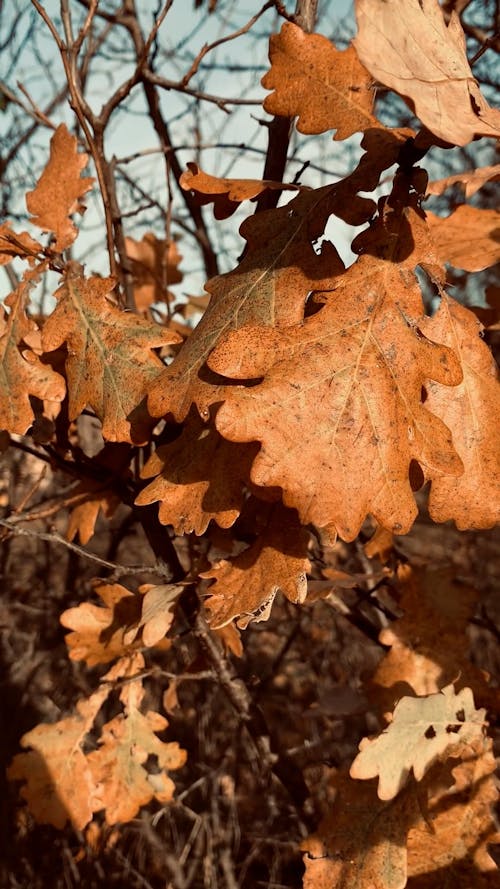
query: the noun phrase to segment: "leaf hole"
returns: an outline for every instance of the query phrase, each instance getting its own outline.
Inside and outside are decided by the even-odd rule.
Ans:
[[[431,724],[426,730],[424,734],[424,737],[428,739],[432,739],[436,736],[436,732]]]

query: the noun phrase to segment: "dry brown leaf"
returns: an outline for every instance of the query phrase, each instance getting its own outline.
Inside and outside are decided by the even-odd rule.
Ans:
[[[61,124],[54,133],[50,145],[50,158],[34,190],[26,194],[27,209],[33,217],[31,222],[43,230],[53,232],[55,236],[54,250],[60,252],[70,246],[77,237],[78,231],[69,217],[76,212],[82,213],[84,209],[81,199],[92,187],[94,181],[92,177],[81,178],[81,173],[87,164],[88,155],[82,152],[78,154],[78,140],[69,133],[65,124]]]
[[[306,839],[302,844],[305,866],[304,889],[382,889],[405,889],[407,876],[406,839],[409,829],[419,816],[418,805],[415,794],[406,790],[390,805],[378,799],[373,785],[357,783],[344,773],[340,772],[333,778],[336,796],[331,813],[321,823],[317,834]]]
[[[454,572],[449,570],[411,570],[407,565],[398,570],[398,587],[402,590],[399,606],[405,614],[380,632],[381,644],[391,647],[379,664],[370,682],[369,697],[385,713],[392,711],[396,703],[403,695],[414,694],[422,696],[438,692],[444,686],[454,681],[458,688],[466,685],[472,688],[477,703],[492,709],[495,705],[495,690],[487,687],[485,674],[464,657],[470,646],[466,631],[475,607],[478,594],[471,586],[455,580]]]
[[[127,627],[124,636],[124,641],[128,644],[132,643],[137,637],[138,633],[142,630],[142,644],[147,647],[152,647],[158,644],[166,635],[174,619],[174,612],[177,601],[183,590],[183,585],[167,584],[159,585],[145,584],[139,587],[138,592],[143,596],[140,619],[132,625]]]
[[[454,185],[460,185],[464,192],[467,200],[471,197],[488,182],[498,181],[500,178],[500,164],[497,164],[455,174],[442,179],[429,182],[427,189],[427,195],[441,195],[446,190]]]
[[[461,205],[450,216],[443,218],[430,213],[426,214],[438,254],[442,261],[471,272],[483,270],[500,261],[500,211]]]
[[[437,693],[421,697],[403,697],[397,703],[390,722],[383,732],[374,738],[363,737],[359,745],[359,751],[350,768],[350,776],[356,779],[367,780],[378,777],[378,797],[383,800],[391,800],[400,792],[412,771],[417,781],[421,781],[434,763],[451,757],[464,756],[473,745],[484,742],[485,709],[476,710],[471,689],[463,687],[457,694],[452,684]]]
[[[466,145],[477,136],[500,137],[500,111],[490,107],[484,98],[473,75],[467,58],[465,38],[458,16],[453,11],[447,27],[438,0],[355,0],[358,31],[354,44],[361,61],[374,78],[406,99],[424,125],[441,140],[460,146]]]
[[[167,720],[158,713],[152,711],[142,714],[140,708],[144,695],[141,680],[127,682],[119,695],[125,711],[103,726],[98,749],[87,755],[87,762],[94,783],[93,810],[97,812],[104,809],[106,822],[110,824],[129,821],[134,818],[140,808],[155,798],[164,804],[171,801],[175,787],[167,772],[183,767],[187,756],[176,742],[164,742],[157,738],[156,733],[161,732],[168,726]],[[130,676],[144,668],[144,659],[139,654],[129,669]],[[146,763],[149,756],[156,757],[159,768],[157,773],[148,774]],[[113,678],[112,671],[105,676],[109,680]]]
[[[300,190],[301,186],[266,180],[236,179],[218,178],[206,173],[200,169],[196,163],[187,163],[188,170],[183,173],[180,179],[180,184],[184,190],[191,190],[194,194],[198,204],[203,205],[213,203],[214,218],[221,220],[225,219],[232,215],[243,201],[255,199],[266,190],[293,191]]]
[[[178,267],[182,259],[175,242],[158,239],[153,233],[147,232],[139,242],[130,237],[125,238],[126,251],[131,263],[135,303],[137,310],[143,314],[153,303],[168,301],[173,298],[167,288],[182,281],[183,276]]]
[[[454,784],[450,787],[437,789],[431,796],[426,806],[426,820],[419,820],[411,829],[408,836],[408,873],[410,878],[425,874],[431,879],[435,871],[435,882],[425,883],[426,887],[438,889],[444,885],[443,876],[445,872],[448,885],[468,886],[480,889],[483,885],[481,874],[493,876],[493,886],[498,880],[498,870],[487,849],[487,844],[499,841],[494,819],[494,807],[498,800],[498,793],[494,774],[496,765],[491,749],[492,740],[481,740],[471,751],[469,755],[453,769]],[[410,879],[409,886],[414,885]]]
[[[33,815],[39,823],[52,825],[61,830],[69,819],[76,830],[82,830],[92,817],[93,780],[87,759],[82,750],[82,745],[93,724],[94,720],[104,701],[110,693],[110,687],[103,686],[88,699],[79,701],[76,706],[76,714],[53,724],[40,724],[21,738],[21,746],[33,748],[29,752],[16,755],[8,771],[9,780],[26,782],[19,793],[26,800]]]
[[[365,248],[379,255],[361,257],[340,280],[331,282],[332,291],[319,296],[326,303],[321,310],[297,326],[280,331],[252,326],[230,334],[211,356],[208,364],[215,372],[238,379],[265,378],[258,385],[229,388],[215,424],[223,436],[233,441],[261,441],[262,447],[254,462],[250,478],[258,485],[282,487],[285,505],[296,508],[304,524],[310,523],[353,541],[368,513],[392,533],[407,533],[418,513],[409,479],[410,463],[417,460],[431,477],[442,474],[459,475],[464,469],[453,447],[448,428],[421,403],[421,388],[429,378],[450,386],[461,382],[461,369],[454,352],[425,338],[418,329],[423,309],[420,292],[412,269],[426,257],[427,235],[423,220],[408,207],[403,220],[389,211],[365,238]]]
[[[460,530],[491,527],[500,520],[500,383],[497,365],[489,349],[480,337],[481,326],[472,312],[444,294],[438,312],[423,325],[424,332],[432,338],[452,348],[458,357],[463,371],[463,380],[450,400],[440,386],[431,382],[426,385],[428,408],[443,420],[452,433],[454,445],[464,465],[464,474],[459,478],[445,477],[433,480],[429,500],[429,512],[435,522],[454,520]]]
[[[306,574],[310,567],[307,557],[308,533],[299,523],[293,512],[278,504],[273,510],[269,525],[254,543],[232,560],[222,560],[200,576],[205,579],[212,579],[216,581],[209,589],[209,597],[205,604],[209,612],[208,621],[213,628],[225,626],[238,616],[237,627],[244,629],[250,622],[267,620],[276,594],[280,590],[294,603],[303,602],[307,593],[307,583]]]
[[[43,363],[37,355],[25,345],[25,339],[36,330],[36,324],[25,315],[28,298],[29,281],[22,281],[16,290],[5,299],[4,304],[11,311],[7,314],[3,308],[0,320],[0,360],[2,369],[0,391],[0,428],[11,433],[24,435],[35,419],[29,396],[34,396],[42,400],[60,403],[66,394],[65,380],[47,364]]]
[[[15,757],[8,771],[8,779],[26,781],[21,791],[37,821],[51,824],[61,829],[69,819],[76,830],[81,830],[89,823],[94,813],[104,809],[107,824],[133,819],[140,807],[155,797],[161,804],[171,801],[174,786],[167,772],[183,766],[186,756],[176,743],[159,741],[155,733],[164,730],[168,724],[162,715],[150,711],[144,715],[139,710],[144,694],[140,679],[134,679],[145,667],[142,654],[137,653],[121,660],[105,674],[100,688],[89,699],[78,701],[75,714],[52,725],[39,725],[22,737],[22,746],[33,748],[30,752]],[[103,726],[98,742],[99,748],[86,756],[84,749],[98,713],[117,681],[126,679],[119,697],[125,711]],[[148,774],[146,763],[149,755],[155,756],[161,769],[157,774]]]
[[[377,527],[372,537],[363,546],[365,553],[368,558],[378,558],[382,564],[386,564],[393,549],[394,541],[393,535],[385,529],[381,527]]]
[[[45,350],[50,351],[57,348],[65,342],[67,346],[66,371],[69,395],[69,416],[72,421],[90,404],[102,423],[102,435],[106,440],[129,442],[140,444],[148,440],[154,422],[148,414],[145,405],[145,397],[148,387],[162,372],[164,365],[154,352],[154,348],[181,340],[177,334],[151,322],[119,309],[109,301],[108,297],[114,286],[113,279],[70,277],[55,293],[59,303],[43,327],[42,342]]]
[[[78,535],[82,545],[86,545],[95,533],[95,526],[100,510],[107,519],[111,517],[121,502],[121,498],[112,486],[114,480],[125,474],[131,460],[130,449],[127,445],[107,443],[101,451],[93,458],[95,466],[101,470],[106,470],[110,477],[104,481],[100,481],[89,478],[82,479],[72,493],[72,498],[79,498],[77,504],[73,506],[70,512],[66,538],[71,541]]]
[[[153,416],[163,416],[170,411],[178,421],[184,420],[194,401],[204,418],[208,419],[210,405],[221,400],[221,388],[200,379],[199,373],[211,351],[225,333],[249,323],[283,327],[299,322],[303,316],[305,302],[311,289],[320,289],[344,268],[332,244],[323,244],[319,256],[312,245],[322,235],[335,199],[335,186],[328,187],[300,194],[286,206],[249,217],[239,230],[249,244],[240,265],[233,271],[210,280],[205,286],[212,299],[201,320],[172,363],[150,387],[148,406]]]
[[[141,474],[142,479],[156,477],[136,498],[136,505],[143,506],[160,500],[159,519],[162,524],[172,524],[176,534],[194,533],[198,535],[204,534],[212,518],[222,528],[230,527],[236,520],[243,504],[244,486],[248,481],[251,464],[257,450],[257,445],[238,445],[225,441],[214,428],[203,423],[196,414],[190,414],[180,436],[171,443],[160,446],[147,462]]]
[[[360,62],[353,46],[345,50],[338,50],[326,37],[316,34],[307,34],[295,24],[284,22],[280,34],[271,35],[269,53],[271,68],[261,81],[265,89],[274,90],[264,101],[264,109],[270,114],[288,117],[298,117],[297,129],[304,134],[317,134],[336,128],[335,140],[346,139],[355,132],[381,126],[372,113],[374,94],[372,87],[372,77]]]
[[[143,602],[142,597],[131,592],[120,584],[109,584],[98,580],[94,582],[94,589],[104,603],[105,608],[85,602],[76,607],[65,610],[59,618],[62,626],[71,630],[65,639],[71,660],[84,660],[89,667],[106,663],[129,654],[142,645],[141,640],[132,639],[129,643],[125,640],[127,629],[140,621]]]
[[[4,223],[0,225],[0,265],[4,265],[10,262],[13,258],[18,257],[29,260],[31,265],[43,249],[41,245],[30,236],[27,232],[17,233],[13,231],[8,223]]]

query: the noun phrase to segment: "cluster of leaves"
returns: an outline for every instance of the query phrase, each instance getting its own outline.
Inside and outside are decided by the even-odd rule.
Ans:
[[[181,281],[177,246],[148,233],[140,240],[126,239],[137,311],[126,311],[115,279],[88,275],[67,254],[79,234],[73,218],[94,181],[81,175],[89,159],[63,124],[55,132],[46,169],[26,201],[32,225],[51,235],[47,245],[4,221],[0,228],[0,262],[23,261],[26,269],[2,310],[0,427],[11,436],[30,435],[53,454],[56,468],[76,466],[75,423],[86,412],[98,418],[104,446],[75,490],[67,537],[89,543],[100,512],[109,518],[121,501],[149,515],[157,501],[159,522],[175,535],[205,538],[208,557],[183,572],[167,529],[156,538],[155,555],[165,566],[166,583],[131,590],[117,583],[95,582],[104,606],[83,603],[61,615],[71,658],[92,666],[113,663],[96,690],[61,721],[28,731],[10,769],[35,818],[60,828],[68,819],[81,830],[102,810],[108,825],[128,821],[151,799],[166,804],[175,792],[169,772],[183,766],[185,756],[175,742],[156,737],[168,724],[160,713],[141,711],[146,650],[166,646],[176,613],[185,608],[184,591],[198,591],[210,627],[236,656],[241,650],[240,629],[267,618],[278,590],[295,604],[307,599],[312,539],[354,541],[368,521],[375,530],[373,552],[386,536],[407,534],[417,515],[416,490],[429,483],[428,511],[435,522],[454,521],[459,529],[491,528],[500,518],[500,391],[496,367],[475,314],[446,293],[446,265],[473,272],[499,261],[499,212],[462,204],[444,219],[424,210],[424,200],[461,182],[466,198],[500,174],[496,165],[430,184],[420,162],[432,146],[464,146],[477,137],[500,137],[500,112],[489,107],[470,69],[459,19],[454,13],[446,25],[438,0],[357,0],[358,35],[346,51],[288,21],[271,37],[264,109],[271,114],[294,119],[304,135],[334,131],[337,141],[361,132],[363,153],[355,170],[343,180],[314,189],[272,181],[217,179],[190,163],[180,183],[198,205],[211,205],[216,219],[225,219],[243,202],[277,190],[294,192],[289,203],[249,216],[239,230],[247,245],[236,269],[208,280],[205,294],[171,310],[175,298],[164,284]],[[389,649],[373,678],[374,704],[391,722],[376,740],[364,739],[350,769],[336,775],[334,812],[305,843],[306,887],[360,886],[398,889],[429,868],[460,860],[487,886],[494,866],[485,846],[493,838],[494,761],[485,731],[486,709],[475,709],[473,695],[489,709],[494,699],[485,678],[459,660],[447,678],[432,669],[431,621],[422,601],[422,589],[411,576],[399,580],[409,633],[384,629],[381,640]],[[422,125],[420,131],[384,126],[373,111],[373,80],[402,96]],[[365,228],[350,245],[357,258],[347,270],[324,230],[331,217]],[[61,276],[53,312],[46,318],[29,311],[30,292],[51,269]],[[123,711],[102,725],[97,715],[114,692]],[[391,186],[377,202],[370,197],[386,170],[395,169]],[[210,545],[217,526],[228,558],[210,559]],[[150,307],[161,300],[170,307],[164,325],[151,320]],[[432,316],[425,313],[424,293],[431,289],[438,307]],[[443,634],[451,604],[438,596]],[[453,843],[450,827],[461,818],[460,843]],[[204,312],[194,330],[187,322],[191,313]],[[462,799],[453,801],[459,791],[469,795],[466,816]],[[457,619],[449,620],[457,649]],[[378,776],[378,798],[373,783],[361,783]]]

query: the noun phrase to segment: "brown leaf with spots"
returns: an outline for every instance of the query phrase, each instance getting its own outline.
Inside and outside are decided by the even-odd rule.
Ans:
[[[0,365],[1,369],[0,392],[0,428],[11,433],[25,434],[34,421],[34,414],[30,396],[51,402],[58,403],[62,401],[66,392],[65,380],[47,364],[43,363],[37,354],[25,345],[25,339],[37,330],[35,323],[27,317],[26,310],[30,281],[22,281],[17,288],[5,299],[4,304],[9,310],[8,314],[3,307],[0,322]]]
[[[149,388],[148,406],[153,416],[159,417],[171,412],[178,421],[185,419],[194,401],[205,420],[209,415],[209,406],[221,400],[220,381],[199,376],[208,356],[225,333],[253,322],[268,326],[286,327],[302,320],[306,300],[311,289],[319,289],[344,269],[339,256],[331,244],[325,242],[319,255],[314,250],[314,243],[323,233],[335,199],[335,187],[329,186],[317,190],[301,193],[286,206],[249,217],[239,230],[248,243],[243,259],[234,271],[211,279],[206,285],[211,301],[201,320],[172,363]]]
[[[117,308],[108,298],[114,284],[112,279],[69,277],[55,293],[59,303],[43,327],[42,340],[44,349],[49,351],[67,343],[66,372],[69,396],[69,416],[72,421],[88,406],[92,407],[102,423],[102,436],[109,441],[143,443],[148,440],[154,423],[146,410],[145,397],[148,387],[163,371],[164,365],[152,349],[180,341],[178,334]]]
[[[371,76],[359,60],[355,49],[351,46],[345,50],[338,50],[326,37],[316,34],[307,34],[295,24],[284,22],[280,34],[271,35],[269,53],[271,68],[261,81],[264,88],[275,91],[264,100],[264,109],[270,114],[288,117],[298,117],[297,128],[303,134],[316,134],[336,128],[335,140],[343,140],[356,132],[382,126],[372,114],[374,95]]]
[[[307,582],[306,575],[311,565],[307,557],[308,534],[298,521],[295,513],[277,504],[273,510],[268,526],[250,546],[232,560],[222,560],[200,576],[205,579],[212,579],[216,582],[208,589],[209,597],[205,604],[209,614],[208,621],[213,628],[222,628],[238,616],[237,624],[238,628],[245,628],[250,622],[267,620],[277,591],[281,590],[290,601],[297,603],[303,602],[307,594]]]
[[[481,92],[472,72],[467,58],[465,38],[459,18],[453,11],[447,26],[438,0],[355,0],[358,31],[354,44],[361,61],[374,78],[403,97],[428,129],[440,139],[458,146],[466,145],[477,136],[500,137],[500,111],[489,106]]]
[[[78,140],[69,133],[65,124],[61,124],[54,133],[50,145],[50,158],[34,190],[26,194],[27,209],[33,217],[31,222],[43,230],[53,232],[55,236],[54,251],[61,252],[72,244],[79,233],[69,217],[76,212],[82,213],[84,209],[81,199],[92,187],[94,181],[92,177],[81,178],[81,173],[88,161],[88,155],[77,150]]]
[[[442,261],[471,272],[479,271],[489,267],[500,261],[500,210],[482,209],[466,205],[462,205],[447,217],[443,218],[430,213],[427,214],[428,221],[439,257]]]
[[[451,431],[455,447],[464,465],[464,475],[454,478],[445,476],[433,480],[429,500],[429,512],[435,522],[454,520],[460,530],[468,529],[489,528],[500,521],[500,383],[497,365],[489,349],[480,337],[481,325],[471,311],[443,294],[439,310],[432,318],[426,319],[423,329],[428,336],[453,349],[459,359],[464,377],[451,400],[437,383],[430,382],[426,385],[427,397],[426,403],[431,411],[441,418]]]
[[[267,180],[237,179],[218,178],[206,173],[200,169],[196,163],[187,163],[188,170],[183,173],[180,179],[180,184],[184,190],[191,190],[195,196],[198,203],[202,205],[213,203],[213,210],[215,218],[219,220],[225,219],[232,215],[242,201],[254,200],[266,190],[293,191],[300,190],[300,186]]]
[[[457,694],[452,684],[437,693],[421,697],[410,696],[401,698],[396,705],[390,723],[381,734],[374,738],[363,738],[359,745],[359,752],[349,769],[352,778],[364,780],[378,777],[378,797],[383,800],[391,800],[401,791],[411,771],[417,781],[421,780],[435,762],[456,756],[465,755],[466,748],[484,741],[485,710],[476,710],[472,693],[469,688],[462,688]]]
[[[143,314],[153,303],[170,301],[173,297],[168,288],[182,281],[183,276],[178,267],[182,259],[175,242],[158,239],[153,233],[147,232],[139,242],[130,237],[125,238],[126,251],[130,261],[136,309]]]
[[[413,271],[418,262],[427,259],[428,235],[424,220],[408,207],[402,217],[389,207],[364,238],[365,249],[376,255],[361,257],[340,279],[331,282],[331,291],[317,296],[325,306],[301,324],[281,330],[252,326],[229,334],[210,356],[209,367],[218,373],[240,380],[263,378],[257,385],[227,388],[225,400],[216,417],[216,427],[230,441],[260,441],[262,446],[252,466],[251,479],[260,486],[281,486],[285,505],[296,508],[304,525],[310,522],[349,541],[356,537],[368,513],[393,533],[407,533],[418,513],[409,478],[411,461],[418,461],[430,476],[462,474],[464,468],[454,449],[448,427],[421,403],[421,388],[430,378],[452,387],[461,381],[462,373],[457,358],[450,348],[431,342],[418,330],[423,314],[422,296]]]
[[[194,533],[198,535],[204,534],[212,518],[221,528],[229,528],[236,520],[242,507],[244,495],[244,486],[248,481],[251,463],[257,451],[257,445],[236,445],[223,439],[213,426],[203,423],[195,412],[188,417],[180,436],[170,443],[160,446],[150,458],[141,473],[142,478],[155,478],[141,492],[136,499],[136,505],[143,506],[160,500],[159,519],[162,524],[172,524],[176,534]]]

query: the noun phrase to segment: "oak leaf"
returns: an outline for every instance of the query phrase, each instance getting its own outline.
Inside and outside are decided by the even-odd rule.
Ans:
[[[437,693],[442,686],[450,683],[460,676],[460,684],[471,688],[475,698],[483,706],[492,707],[495,691],[487,686],[484,673],[463,656],[469,649],[467,630],[479,593],[470,585],[456,581],[453,570],[418,570],[400,566],[395,586],[401,595],[398,604],[404,615],[380,631],[379,641],[389,649],[378,665],[369,685],[369,697],[383,713],[390,712],[402,696],[415,694],[420,696]]]
[[[408,832],[419,816],[418,803],[414,793],[404,791],[389,805],[378,799],[373,786],[355,783],[344,771],[339,771],[333,778],[333,788],[336,794],[331,813],[321,822],[317,833],[302,842],[301,847],[305,853],[304,860],[305,868],[303,889],[376,889],[404,889],[407,883],[407,867],[406,840]]]
[[[34,414],[30,396],[34,396],[39,399],[58,403],[63,400],[66,390],[64,379],[47,364],[42,363],[38,355],[25,345],[25,339],[37,329],[35,323],[26,316],[29,282],[25,280],[3,302],[9,309],[8,314],[3,307],[0,319],[0,363],[1,367],[0,394],[0,428],[16,434],[25,434],[34,421]]]
[[[77,150],[78,140],[69,133],[65,125],[61,124],[55,131],[50,144],[50,158],[34,190],[26,194],[26,201],[28,210],[32,216],[31,222],[45,231],[53,232],[55,236],[54,250],[60,252],[70,246],[77,237],[78,231],[69,217],[76,212],[83,212],[84,208],[81,201],[82,196],[91,189],[94,179],[90,177],[82,178],[81,172],[87,164],[88,155]]]
[[[500,521],[500,428],[498,420],[500,413],[500,383],[497,365],[489,349],[480,337],[481,326],[472,312],[444,294],[438,312],[422,326],[426,334],[453,349],[458,357],[463,371],[463,380],[455,391],[453,400],[448,399],[440,386],[430,381],[427,385],[427,406],[444,421],[452,433],[454,445],[464,465],[464,474],[459,478],[445,477],[433,480],[429,500],[429,512],[434,521],[442,522],[453,519],[459,529],[489,528]]]
[[[108,477],[101,480],[89,478],[82,479],[73,491],[71,499],[74,504],[71,508],[66,536],[71,542],[78,535],[82,545],[86,545],[95,533],[95,526],[100,512],[107,518],[111,518],[121,502],[121,498],[113,486],[113,482],[126,473],[131,458],[129,446],[123,444],[107,443],[101,451],[93,458],[96,470],[104,471]]]
[[[145,584],[139,587],[138,592],[143,596],[140,617],[134,624],[127,626],[124,636],[124,641],[128,644],[133,643],[142,630],[142,644],[147,647],[152,647],[158,644],[165,636],[173,622],[175,606],[179,597],[183,590],[183,585],[165,584],[159,585]]]
[[[71,630],[65,639],[71,660],[84,660],[89,667],[105,663],[129,655],[142,644],[140,639],[126,640],[127,629],[135,625],[140,621],[143,602],[141,596],[133,593],[118,583],[109,584],[97,579],[94,583],[94,590],[104,603],[104,607],[85,602],[62,613],[60,619],[62,626]]]
[[[99,740],[99,747],[86,757],[94,785],[93,804],[94,812],[104,809],[106,822],[111,825],[133,819],[141,807],[155,798],[164,803],[171,801],[175,787],[167,772],[180,768],[186,762],[186,755],[176,742],[163,742],[155,735],[167,728],[168,722],[161,714],[151,711],[144,714],[139,710],[145,693],[140,680],[125,683],[120,694],[120,700],[124,707],[124,713],[117,716],[103,726]],[[155,774],[149,774],[146,768],[147,757],[155,757],[160,770]],[[139,654],[128,671],[133,675],[145,667],[143,658]],[[113,678],[112,671],[106,677]]]
[[[335,199],[335,186],[328,186],[317,190],[301,193],[286,206],[249,217],[239,230],[248,243],[243,259],[234,271],[211,279],[206,285],[211,301],[201,320],[174,360],[149,388],[148,407],[153,416],[159,417],[171,412],[178,421],[185,419],[194,401],[204,419],[208,419],[210,405],[221,400],[219,382],[211,379],[212,386],[199,375],[211,351],[224,334],[249,323],[285,327],[302,320],[306,300],[311,289],[320,289],[334,275],[342,273],[343,265],[332,244],[324,243],[318,256],[313,244],[322,236]]]
[[[215,177],[202,171],[197,164],[192,162],[187,164],[188,170],[183,173],[180,179],[180,184],[183,189],[192,191],[199,205],[214,204],[213,210],[215,218],[219,220],[226,219],[234,213],[241,202],[248,200],[254,200],[266,190],[293,191],[300,190],[300,186],[293,184],[287,184],[270,180],[232,179]]]
[[[136,309],[143,314],[153,303],[169,301],[174,297],[167,288],[182,281],[182,274],[178,267],[182,259],[175,242],[158,239],[153,233],[147,232],[139,242],[130,237],[125,238],[126,252],[130,262]]]
[[[437,251],[442,261],[471,272],[479,271],[489,267],[500,261],[500,211],[491,209],[482,209],[465,205],[461,205],[447,217],[443,218],[427,212],[427,217]]]
[[[147,413],[144,401],[148,386],[160,375],[165,365],[152,350],[156,347],[180,341],[178,335],[153,323],[121,310],[107,299],[114,285],[113,279],[69,277],[55,293],[59,303],[43,327],[42,342],[45,350],[50,351],[66,343],[67,347],[66,370],[69,395],[69,416],[72,421],[90,404],[101,421],[103,437],[107,440],[140,443],[147,442],[154,422]]]
[[[355,0],[358,31],[354,44],[361,62],[378,81],[401,95],[410,105],[425,126],[438,138],[458,146],[466,145],[477,136],[500,137],[500,111],[490,107],[483,96],[473,75],[467,58],[465,39],[458,15],[453,11],[447,27],[438,0]]]
[[[297,129],[304,134],[317,134],[336,128],[335,140],[343,140],[358,131],[381,126],[372,113],[374,95],[371,76],[359,60],[356,51],[352,46],[345,50],[338,50],[326,37],[316,34],[307,34],[294,23],[284,23],[280,33],[270,37],[269,57],[271,62],[271,69],[262,79],[262,86],[274,92],[264,100],[264,109],[270,114],[288,117],[298,117]]]
[[[436,761],[459,755],[469,746],[483,739],[485,710],[475,710],[472,691],[465,687],[456,694],[452,684],[443,688],[441,692],[423,697],[403,697],[396,706],[390,723],[383,733],[374,739],[364,738],[359,745],[359,752],[350,769],[351,777],[364,780],[379,776],[378,795],[381,800],[391,800],[399,793],[412,770],[416,780],[420,781]]]
[[[493,877],[492,886],[498,881],[498,870],[488,850],[488,844],[498,842],[499,838],[494,819],[494,807],[498,800],[498,794],[495,777],[496,762],[492,752],[492,739],[480,739],[471,749],[466,758],[452,769],[453,786],[436,788],[431,794],[426,806],[426,820],[419,819],[410,830],[408,836],[408,877],[435,873],[435,888],[442,886],[444,871],[449,885],[465,885],[479,889],[483,886],[482,875]]]
[[[0,265],[5,265],[17,257],[28,260],[32,264],[42,250],[42,246],[36,241],[26,232],[17,233],[13,231],[8,223],[4,223],[0,225]]]
[[[77,702],[75,715],[69,716],[54,724],[41,724],[22,736],[21,746],[33,748],[29,752],[16,755],[7,773],[9,780],[26,782],[20,792],[38,822],[52,825],[61,830],[69,819],[76,830],[81,830],[92,818],[93,813],[92,800],[94,787],[90,768],[82,746],[104,701],[110,693],[110,687],[103,686],[88,699]]]
[[[413,268],[426,237],[422,221],[408,208],[403,226],[396,213],[383,219],[386,234],[377,248],[372,233],[370,250],[381,255],[362,256],[339,281],[331,281],[332,290],[317,297],[326,303],[320,311],[293,328],[275,330],[252,326],[232,333],[210,356],[209,365],[217,373],[243,380],[264,377],[260,384],[228,389],[215,423],[223,436],[233,441],[260,441],[262,446],[252,466],[251,479],[260,486],[281,486],[285,505],[296,508],[304,524],[310,522],[348,540],[354,539],[368,513],[393,533],[407,533],[418,513],[409,479],[410,464],[416,459],[430,475],[460,474],[464,469],[453,447],[448,428],[421,403],[421,390],[427,379],[436,379],[448,386],[460,383],[462,370],[452,350],[430,341],[419,330],[423,307]]]
[[[469,171],[465,171],[446,177],[442,179],[429,182],[427,189],[427,195],[440,195],[449,188],[455,185],[461,185],[467,200],[471,197],[488,182],[498,181],[500,178],[500,164],[482,167]]]
[[[223,528],[230,527],[237,519],[244,500],[244,485],[248,479],[251,463],[257,451],[257,445],[241,445],[226,441],[213,427],[203,423],[196,414],[191,414],[187,419],[180,436],[171,443],[158,447],[141,472],[141,478],[155,478],[136,498],[136,505],[144,506],[159,500],[159,519],[162,524],[171,524],[176,534],[194,533],[198,535],[204,534],[212,518]]]
[[[267,529],[261,533],[255,542],[232,560],[222,560],[200,576],[205,579],[212,579],[216,582],[208,589],[209,597],[205,603],[209,613],[208,620],[213,629],[223,627],[237,617],[237,627],[244,629],[252,621],[258,622],[268,619],[276,593],[281,590],[289,600],[295,603],[304,602],[307,592],[307,572],[311,566],[307,558],[308,533],[299,523],[293,512],[278,505],[274,509]]]

